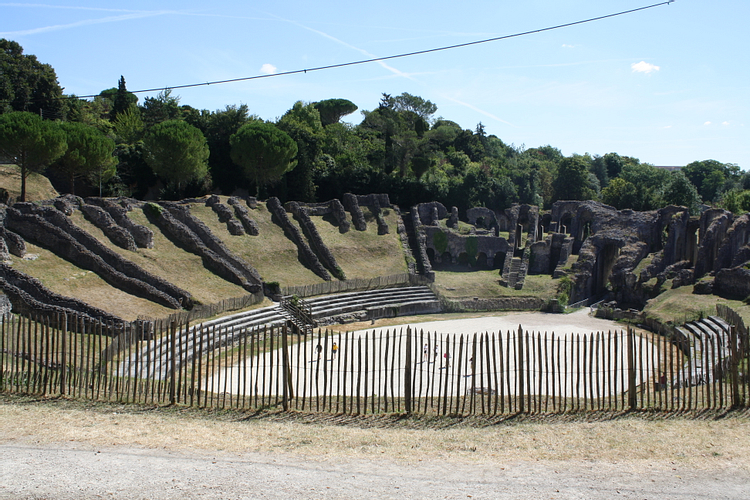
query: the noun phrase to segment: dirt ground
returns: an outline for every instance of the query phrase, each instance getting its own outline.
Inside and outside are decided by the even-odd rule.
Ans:
[[[61,499],[167,499],[176,498],[231,499],[458,498],[501,499],[746,499],[750,497],[750,411],[674,415],[664,414],[510,417],[495,420],[431,418],[319,416],[289,413],[212,412],[175,408],[138,407],[0,396],[0,498]]]

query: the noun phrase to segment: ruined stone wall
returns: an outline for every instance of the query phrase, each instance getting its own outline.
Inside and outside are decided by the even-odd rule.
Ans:
[[[698,251],[698,258],[695,267],[695,278],[699,278],[712,271],[719,270],[722,263],[719,260],[719,252],[721,245],[725,238],[728,230],[733,219],[733,215],[729,212],[719,209],[709,209],[704,212],[701,217],[700,228],[700,241]]]
[[[421,203],[416,206],[419,216],[419,218],[422,224],[428,226],[436,226],[439,220],[446,218],[448,216],[448,212],[443,204],[439,202],[431,202],[427,203]]]
[[[57,315],[79,315],[89,319],[93,319],[120,324],[124,322],[121,318],[89,305],[79,300],[61,295],[53,292],[44,286],[40,281],[14,269],[9,265],[0,262],[0,286],[3,290],[12,304],[14,312],[21,314],[35,314],[49,317]]]
[[[409,241],[408,234],[399,209],[398,207],[393,207],[397,215],[397,232],[399,236],[404,254],[405,260],[406,261],[408,274],[413,275],[417,274],[416,263],[414,258],[414,254],[410,246]]]
[[[434,279],[434,274],[426,250],[426,236],[422,226],[418,209],[416,206],[411,209],[410,215],[412,218],[412,226],[414,229],[414,234],[417,247],[415,253],[415,257],[417,260],[417,269],[421,271],[420,274],[431,279]]]
[[[234,209],[235,215],[244,228],[247,235],[256,236],[259,234],[259,227],[255,221],[250,216],[248,209],[240,203],[240,199],[236,197],[230,197],[228,200],[229,205],[233,205]]]
[[[141,248],[153,248],[153,232],[148,228],[132,221],[126,214],[132,209],[133,204],[130,200],[124,199],[120,200],[121,206],[108,198],[85,198],[87,204],[99,206],[105,210],[119,226],[127,230],[131,235],[137,246]]]
[[[116,245],[130,251],[135,251],[137,247],[135,240],[129,231],[118,225],[108,212],[96,205],[82,204],[79,208],[87,220],[97,227]]]
[[[344,194],[342,202],[344,207],[350,212],[355,229],[359,231],[366,231],[366,222],[360,207],[357,196],[350,193]]]
[[[14,207],[7,210],[6,226],[26,239],[81,267],[94,271],[112,286],[137,296],[143,297],[168,307],[178,309],[183,306],[188,308],[192,306],[192,300],[189,294],[168,282],[146,271],[107,248],[90,235],[70,222],[64,214],[52,208],[37,208],[31,204],[17,204],[28,213],[23,213]]]
[[[297,246],[300,256],[300,261],[309,268],[316,274],[326,281],[331,281],[331,276],[307,243],[298,228],[290,221],[284,208],[277,197],[271,197],[267,202],[267,207],[274,217],[277,224],[279,224],[288,236]]]
[[[345,274],[338,264],[330,249],[326,246],[315,225],[309,216],[306,209],[295,202],[290,202],[288,205],[291,212],[294,215],[308,239],[312,248],[320,261],[331,273],[335,277],[340,280],[346,280]]]
[[[233,255],[226,249],[227,254],[217,252],[224,244],[216,245],[215,236],[204,240],[203,236],[211,233],[205,225],[190,214],[188,208],[172,204],[168,208],[153,204],[146,204],[144,208],[144,213],[169,236],[180,243],[189,251],[201,257],[205,267],[226,280],[239,285],[253,294],[262,288],[262,281],[252,279],[252,271],[244,267],[235,266],[235,259],[228,259],[226,255]],[[197,230],[206,234],[196,234]],[[186,220],[190,225],[186,224]]]

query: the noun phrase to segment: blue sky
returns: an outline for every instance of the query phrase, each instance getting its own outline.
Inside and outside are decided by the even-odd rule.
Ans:
[[[248,104],[250,112],[270,121],[278,118],[298,100],[309,102],[333,97],[350,99],[362,110],[375,109],[383,92],[395,95],[406,92],[431,100],[438,106],[437,114],[472,130],[480,120],[488,132],[515,146],[535,147],[550,144],[566,154],[605,154],[612,151],[658,165],[684,165],[695,160],[714,159],[750,169],[750,29],[750,0],[677,0],[671,4],[582,25],[436,53],[317,72],[177,90],[182,103],[201,109],[219,110],[230,104]],[[303,69],[433,48],[543,28],[650,5],[655,0],[486,0],[411,2],[384,0],[375,4],[337,1],[134,1],[117,3],[49,0],[43,3],[0,3],[0,36],[20,43],[26,52],[53,66],[66,93],[88,95],[115,86],[122,74],[130,90],[166,87]],[[347,120],[359,122],[359,111]]]

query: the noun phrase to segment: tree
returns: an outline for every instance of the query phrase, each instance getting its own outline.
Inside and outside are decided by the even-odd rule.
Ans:
[[[47,166],[63,154],[67,148],[64,133],[56,123],[42,120],[38,115],[28,112],[13,112],[0,115],[0,156],[5,158],[16,164],[21,171],[21,188],[20,201],[26,201],[26,179],[33,172],[40,173],[44,171]]]
[[[583,200],[592,199],[595,195],[594,190],[589,187],[589,174],[586,160],[580,156],[574,156],[562,159],[558,166],[557,176],[553,182],[555,200]]]
[[[638,192],[635,185],[619,177],[612,179],[608,186],[601,191],[601,197],[603,202],[618,209],[632,208],[636,203]]]
[[[228,106],[223,110],[217,110],[206,115],[203,119],[203,131],[210,149],[209,168],[214,184],[223,192],[228,194],[234,191],[243,178],[243,174],[241,170],[232,160],[230,156],[231,147],[229,138],[238,131],[240,127],[252,119],[258,119],[249,116],[247,104],[237,106]]]
[[[684,167],[681,171],[693,184],[697,189],[702,198],[707,202],[718,200],[726,180],[730,179],[735,180],[739,178],[739,168],[737,165],[721,163],[715,160],[705,160],[693,162]]]
[[[136,95],[127,91],[125,80],[123,76],[121,75],[117,88],[112,99],[112,107],[110,115],[110,120],[115,121],[120,114],[124,113],[137,104],[138,98]]]
[[[179,189],[184,183],[204,178],[208,171],[207,163],[209,152],[206,140],[200,130],[181,120],[168,120],[153,126],[147,133],[144,139],[145,155],[145,160],[155,173],[165,180],[176,183]]]
[[[278,180],[286,172],[293,169],[296,165],[297,144],[289,135],[272,124],[259,121],[254,121],[244,125],[234,134],[230,138],[231,150],[230,155],[233,162],[242,167],[247,177],[254,182],[256,189],[256,195],[260,196],[260,187]]]
[[[424,120],[429,122],[432,116],[437,110],[437,105],[428,100],[404,92],[399,96],[391,98],[389,95],[388,99],[392,108],[399,112],[406,111],[412,112]]]
[[[683,206],[688,208],[691,214],[695,215],[699,215],[699,205],[701,201],[700,195],[695,187],[682,172],[677,171],[671,173],[669,181],[665,187],[662,195],[663,205],[669,205],[669,204]]]
[[[320,156],[324,133],[318,109],[314,104],[304,104],[299,100],[278,122],[278,127],[285,132],[296,142],[298,150],[295,158],[297,162],[296,168],[285,175],[288,189],[287,195],[289,199],[314,203],[316,187],[314,183],[314,172]]]
[[[327,126],[338,122],[342,117],[352,113],[359,108],[351,101],[344,99],[327,99],[313,104],[320,114],[320,120],[323,126]]]
[[[52,168],[60,172],[67,177],[71,194],[75,195],[75,179],[81,177],[96,173],[96,178],[105,183],[115,172],[115,160],[113,153],[115,146],[114,141],[95,128],[81,123],[71,122],[65,122],[60,125],[64,133],[67,146],[66,152],[52,164]]]
[[[62,113],[63,108],[62,89],[59,84],[54,70],[51,65],[40,63],[34,55],[24,55],[22,47],[16,42],[0,38],[0,113],[5,113],[13,111],[28,111],[47,118],[58,119],[63,118]]]
[[[148,97],[145,98],[141,111],[142,119],[148,128],[162,122],[169,120],[176,120],[182,118],[182,111],[179,104],[180,97],[171,95],[171,89],[166,89],[159,93],[156,98]]]

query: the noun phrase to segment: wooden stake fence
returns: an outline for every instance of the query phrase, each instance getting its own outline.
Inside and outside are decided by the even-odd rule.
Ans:
[[[667,338],[653,334],[640,336],[630,331],[567,335],[557,333],[518,331],[444,335],[406,329],[341,334],[325,331],[306,337],[290,333],[286,328],[237,331],[197,325],[157,324],[147,336],[143,325],[125,329],[80,318],[32,319],[5,316],[0,324],[0,391],[147,404],[171,404],[238,409],[280,406],[286,410],[357,414],[399,412],[435,415],[481,415],[640,410],[689,410],[747,406],[748,377],[740,372],[740,366],[747,366],[747,331],[734,327],[722,346],[718,337],[696,339],[693,357],[688,357]]]

